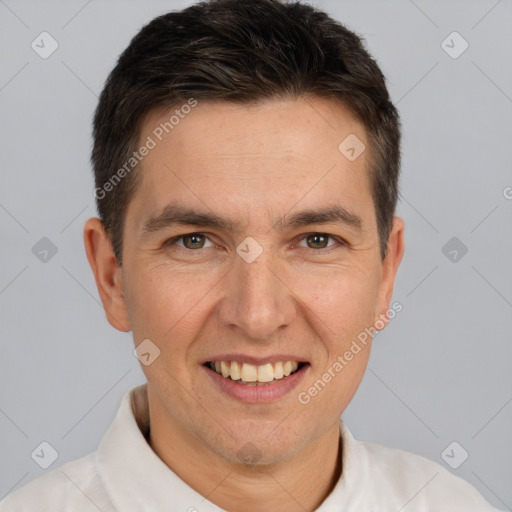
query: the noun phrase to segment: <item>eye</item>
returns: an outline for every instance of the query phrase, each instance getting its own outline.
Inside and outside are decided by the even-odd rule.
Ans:
[[[169,246],[176,245],[179,247],[190,250],[199,249],[205,248],[205,241],[210,239],[202,233],[189,233],[183,235],[172,238],[165,242],[165,246]],[[214,247],[210,240],[210,247]],[[183,243],[181,244],[177,243],[181,240]]]
[[[341,239],[325,233],[312,233],[304,236],[301,240],[306,242],[308,248],[317,249],[325,249],[337,245],[335,243],[328,245],[328,240],[330,239],[338,243],[338,245],[345,245]]]
[[[174,237],[166,241],[164,246],[176,246],[181,249],[191,251],[213,247],[215,246],[204,233],[195,232]],[[326,233],[311,233],[303,236],[298,246],[304,247],[301,242],[306,242],[306,247],[310,249],[314,249],[318,251],[324,249],[328,249],[337,245],[346,246],[347,244],[342,239]],[[205,245],[205,243],[209,243],[211,245]],[[333,243],[329,244],[330,239]]]

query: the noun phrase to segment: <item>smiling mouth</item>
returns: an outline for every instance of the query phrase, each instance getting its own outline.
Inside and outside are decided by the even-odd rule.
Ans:
[[[234,361],[210,361],[203,365],[225,378],[233,381],[239,384],[252,386],[259,385],[268,385],[286,378],[299,370],[308,363],[293,361],[286,361],[256,365]]]

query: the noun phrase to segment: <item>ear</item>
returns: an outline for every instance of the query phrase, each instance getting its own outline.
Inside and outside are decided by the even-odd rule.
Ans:
[[[87,257],[95,278],[97,287],[106,315],[108,321],[114,328],[127,333],[131,328],[123,291],[121,271],[114,254],[111,242],[101,221],[99,218],[91,218],[86,223],[84,229],[84,241]]]
[[[397,271],[402,259],[404,251],[404,223],[402,219],[398,217],[394,217],[391,231],[388,239],[386,255],[382,263],[382,275],[378,293],[376,312],[374,326],[378,319],[380,325],[383,321],[386,326],[389,322],[388,313],[392,296],[394,283]]]

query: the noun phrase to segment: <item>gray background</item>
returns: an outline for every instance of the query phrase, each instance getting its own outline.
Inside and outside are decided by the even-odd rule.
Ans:
[[[356,397],[343,416],[357,438],[402,448],[435,460],[474,485],[495,507],[512,510],[512,388],[510,323],[512,319],[511,238],[512,200],[511,145],[512,125],[512,5],[509,0],[454,1],[399,0],[393,1],[319,1],[315,3],[364,37],[388,79],[389,90],[401,113],[404,132],[402,194],[398,212],[406,221],[406,253],[397,278],[394,299],[403,304],[403,310],[376,339],[368,370]],[[91,118],[105,78],[133,35],[154,16],[191,3],[174,1],[128,2],[98,0],[58,2],[0,0],[0,170],[1,174],[0,203],[1,252],[0,271],[0,497],[44,472],[30,456],[41,441],[48,441],[60,454],[50,469],[94,450],[113,418],[123,393],[145,380],[132,351],[131,335],[117,332],[106,321],[82,245],[83,222],[95,214],[92,174],[89,163]],[[42,31],[48,31],[60,46],[48,59],[42,59],[30,46]],[[470,456],[457,470],[450,468],[440,454],[455,440]],[[31,250],[42,237],[48,237],[58,250],[45,264]],[[456,30],[470,45],[457,59],[452,56],[462,49],[461,39],[447,39],[452,57],[443,49],[442,41]],[[469,250],[463,257],[459,247],[441,248],[455,235]],[[450,453],[452,465],[463,453],[458,446]]]

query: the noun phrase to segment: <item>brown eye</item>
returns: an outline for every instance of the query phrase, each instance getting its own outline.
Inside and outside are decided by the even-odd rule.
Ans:
[[[328,241],[331,237],[326,234],[318,233],[316,234],[312,234],[305,237],[307,243],[309,248],[318,249],[323,249],[327,247]]]
[[[191,250],[207,248],[214,246],[207,236],[202,233],[189,233],[183,235],[172,238],[165,242],[166,247],[176,246],[179,250]],[[206,241],[210,242],[210,246],[205,246]]]
[[[183,240],[183,244],[186,248],[191,249],[196,249],[204,247],[205,236],[199,233],[192,233],[190,234],[184,235],[181,237]]]

